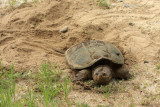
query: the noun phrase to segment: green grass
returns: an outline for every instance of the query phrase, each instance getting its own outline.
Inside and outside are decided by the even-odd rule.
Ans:
[[[17,4],[21,2],[19,1],[22,1],[24,3],[28,3],[28,0],[12,0],[8,0],[9,5],[12,7],[13,7]],[[33,2],[37,3],[41,1],[39,0],[32,0],[32,2]]]
[[[32,0],[32,2],[40,2],[40,0]]]
[[[77,102],[76,107],[90,107],[88,104],[84,103],[78,103]]]
[[[134,99],[132,99],[131,102],[130,107],[135,107]]]
[[[10,106],[14,107],[14,106],[16,107],[17,105],[21,105],[21,102],[14,102],[16,98],[15,97],[16,81],[16,77],[19,75],[15,75],[14,72],[14,66],[12,66],[10,72],[6,71],[1,65],[0,76],[0,107],[8,107],[6,106],[12,107]]]
[[[8,0],[8,1],[10,5],[10,6],[14,6],[19,2],[17,0]]]
[[[110,8],[110,4],[105,1],[107,0],[97,0],[97,5],[102,6],[108,8]],[[110,1],[111,0],[109,0],[109,1]]]
[[[95,107],[112,107],[107,105],[105,105],[107,106],[103,105],[99,105]]]
[[[160,61],[157,65],[156,63],[156,67],[159,71],[160,67]]]
[[[27,0],[23,0],[24,3],[27,3],[29,1]]]
[[[68,95],[71,91],[71,82],[69,78],[67,76],[65,77],[63,75],[65,75],[64,74],[60,69],[60,68],[56,66],[52,66],[52,65],[47,63],[43,64],[42,63],[42,67],[38,72],[34,72],[36,73],[30,71],[23,73],[15,73],[14,70],[14,66],[12,66],[10,71],[5,70],[0,63],[0,107],[20,107],[24,106],[33,107],[37,107],[41,106],[50,107],[63,105],[68,106],[72,104],[68,98]],[[19,87],[18,88],[18,84],[22,82],[25,84]],[[23,91],[26,94],[24,95],[20,95]],[[25,88],[25,87],[27,87],[26,91]],[[63,76],[64,77],[64,78],[61,78]],[[21,91],[18,90],[23,90]]]
[[[104,94],[107,99],[111,94],[121,93],[126,92],[126,86],[122,84],[123,80],[118,82],[114,81],[113,81],[107,85],[102,85],[94,88],[95,90],[99,92]]]

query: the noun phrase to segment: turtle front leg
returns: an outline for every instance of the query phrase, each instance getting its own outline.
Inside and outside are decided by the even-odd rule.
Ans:
[[[123,66],[122,67],[116,70],[113,75],[115,78],[123,79],[127,79],[126,80],[131,78],[131,74],[130,74],[128,69]]]
[[[75,76],[72,81],[74,82],[77,81],[84,81],[92,78],[92,74],[90,70],[88,69],[84,69],[80,71],[75,75]]]

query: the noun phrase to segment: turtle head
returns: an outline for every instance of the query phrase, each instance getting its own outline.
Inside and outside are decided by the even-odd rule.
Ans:
[[[109,66],[105,65],[101,65],[97,66],[97,67],[93,69],[92,74],[93,79],[96,84],[105,84],[109,83],[110,79],[111,81],[112,75],[111,70]]]

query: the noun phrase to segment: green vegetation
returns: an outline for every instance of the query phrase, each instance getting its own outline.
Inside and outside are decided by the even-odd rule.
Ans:
[[[15,6],[15,4],[19,1],[15,0],[8,0],[8,1],[10,5],[11,6]]]
[[[130,107],[135,107],[134,99],[132,99],[131,102]]]
[[[67,105],[68,106],[71,104],[68,98],[68,94],[70,93],[71,89],[71,83],[70,79],[66,76],[64,77],[65,74],[61,71],[59,67],[55,66],[53,66],[50,64],[46,64],[46,63],[42,65],[42,70],[38,70],[40,71],[34,73],[30,71],[23,73],[15,73],[14,70],[14,66],[12,66],[10,71],[5,70],[0,63],[0,107],[13,107],[26,106],[30,107],[47,106],[45,107],[52,106],[50,107],[63,105],[65,106]],[[23,93],[23,95],[20,94]],[[63,79],[62,77],[63,75]]]
[[[111,0],[107,0],[110,2],[108,2],[105,0],[97,0],[97,5],[102,6],[108,8],[110,8],[110,4]]]
[[[157,69],[160,69],[160,61],[156,66]]]
[[[112,107],[107,105],[106,106],[102,105],[99,105],[95,107]]]
[[[16,85],[15,81],[16,75],[14,75],[14,66],[11,67],[10,74],[5,70],[2,69],[2,65],[1,68],[2,70],[0,71],[4,71],[2,72],[4,73],[0,72],[0,106],[2,107],[6,107],[6,105],[10,107],[14,105],[16,105],[12,102],[15,98],[15,89]]]
[[[9,5],[13,7],[17,4],[20,3],[28,3],[29,0],[8,0]],[[32,2],[33,2],[37,3],[41,1],[39,0],[32,0]]]
[[[95,90],[106,95],[105,96],[107,99],[111,94],[118,93],[122,93],[126,91],[126,86],[122,84],[123,80],[121,81],[118,82],[118,83],[115,81],[112,82],[107,85],[102,85],[99,87],[95,87]]]
[[[24,3],[27,3],[29,1],[27,0],[23,0]]]
[[[82,104],[78,103],[77,102],[76,107],[91,107],[89,105],[85,103],[80,103]]]
[[[32,0],[32,2],[40,2],[40,0]]]

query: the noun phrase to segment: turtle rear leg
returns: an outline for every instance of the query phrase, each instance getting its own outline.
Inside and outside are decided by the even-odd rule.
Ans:
[[[128,69],[123,66],[122,67],[118,69],[115,71],[113,76],[116,78],[122,79],[126,79],[126,80],[131,78],[131,74],[130,74]]]
[[[92,78],[92,74],[90,70],[88,69],[84,69],[80,71],[75,75],[75,76],[72,81],[74,82],[77,81],[84,81]]]

